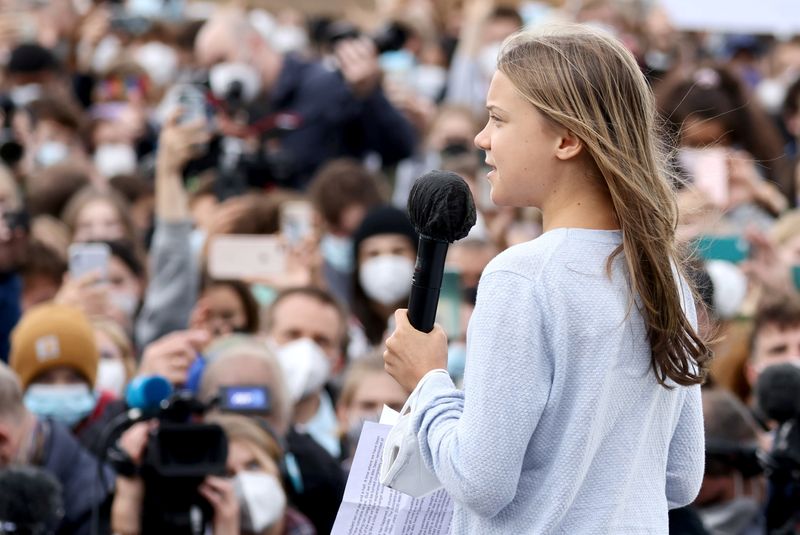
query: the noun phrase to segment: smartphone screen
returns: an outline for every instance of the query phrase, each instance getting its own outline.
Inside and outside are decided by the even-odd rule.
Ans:
[[[295,245],[300,243],[309,237],[313,231],[313,206],[307,201],[290,201],[283,204],[281,210],[280,225],[281,233],[284,237],[289,245]]]
[[[682,148],[679,152],[679,162],[688,175],[693,184],[708,197],[710,201],[719,206],[723,206],[728,203],[729,195],[728,170],[727,166],[728,154],[727,149],[711,147],[707,148]]]
[[[68,253],[69,257],[69,269],[70,277],[74,279],[82,277],[89,273],[94,272],[98,272],[103,280],[108,280],[108,267],[111,254],[110,248],[107,244],[101,243],[75,243],[70,245]]]
[[[220,235],[212,237],[209,246],[208,267],[209,275],[215,279],[256,280],[260,278],[278,276],[286,272],[286,248],[284,240],[278,235]]]

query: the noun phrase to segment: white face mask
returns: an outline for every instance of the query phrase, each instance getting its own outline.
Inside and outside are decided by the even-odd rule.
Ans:
[[[320,250],[323,257],[333,268],[342,273],[351,273],[353,268],[353,243],[351,237],[341,237],[330,234],[325,234],[322,238],[320,244]]]
[[[274,476],[267,473],[242,471],[237,474],[234,480],[234,486],[241,508],[241,528],[245,531],[253,533],[260,533],[280,520],[284,513],[286,506],[286,497],[278,479]]]
[[[128,318],[133,318],[137,311],[139,304],[139,300],[136,295],[125,292],[111,292],[110,297],[111,303]]]
[[[127,375],[123,361],[109,358],[102,358],[99,363],[95,386],[95,390],[98,392],[104,391],[112,393],[118,398],[122,397],[127,381]]]
[[[286,344],[277,349],[277,356],[285,377],[290,397],[294,403],[313,393],[318,392],[329,378],[331,370],[330,362],[323,350],[314,342],[307,338],[302,338]]]
[[[137,158],[135,150],[131,145],[123,143],[119,144],[113,143],[106,143],[98,146],[95,151],[93,158],[95,166],[100,174],[107,179],[118,175],[131,174],[135,173],[137,168]]]
[[[502,47],[502,43],[497,42],[486,45],[481,48],[477,57],[478,66],[481,72],[487,79],[491,79],[495,72],[497,67],[497,62],[498,56]]]
[[[210,87],[214,95],[219,99],[224,100],[229,97],[234,90],[240,91],[240,97],[243,102],[251,102],[259,95],[261,88],[261,79],[257,70],[251,66],[245,63],[239,63],[225,62],[216,65],[211,68],[209,72],[209,81]]]
[[[446,83],[447,75],[447,70],[441,66],[423,64],[417,66],[414,71],[414,85],[418,93],[422,96],[430,100],[435,101],[439,98]]]
[[[409,295],[411,288],[414,271],[414,262],[407,257],[396,255],[381,255],[369,259],[360,267],[359,276],[359,282],[367,297],[384,305],[394,305]]]
[[[158,86],[165,87],[173,81],[178,70],[178,56],[176,51],[171,47],[161,42],[153,41],[140,46],[133,55],[136,62],[144,68],[151,80]]]
[[[55,141],[46,141],[39,146],[34,156],[35,163],[41,168],[46,168],[57,164],[63,161],[68,157],[69,151],[68,147],[63,143]]]
[[[281,25],[274,29],[270,36],[270,42],[275,49],[282,53],[303,51],[308,45],[308,37],[306,32],[300,27],[292,25]]]
[[[9,97],[15,106],[19,108],[24,107],[41,97],[43,91],[41,85],[37,83],[32,83],[12,88],[9,93]]]

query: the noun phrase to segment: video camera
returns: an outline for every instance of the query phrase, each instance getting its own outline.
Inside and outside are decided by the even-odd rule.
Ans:
[[[139,475],[144,482],[145,490],[142,511],[142,533],[202,534],[214,515],[211,506],[198,492],[199,486],[208,475],[225,476],[228,451],[227,437],[219,425],[202,423],[202,416],[212,408],[228,411],[247,412],[267,412],[271,403],[267,388],[256,386],[223,387],[218,397],[208,404],[201,403],[187,391],[172,392],[172,387],[165,379],[156,376],[138,378],[131,383],[125,400],[135,413],[127,415],[123,428],[153,416],[159,423],[150,433],[141,465],[137,467],[127,454],[117,446],[108,447],[107,457],[113,468],[121,475],[129,477]]]
[[[758,407],[769,419],[776,421],[779,425],[774,437],[773,448],[769,453],[762,456],[762,462],[770,484],[770,492],[766,511],[767,523],[767,533],[771,535],[795,534],[800,530],[800,368],[792,364],[771,365],[763,371],[757,383]]]
[[[368,36],[374,44],[379,54],[387,52],[400,50],[405,44],[409,37],[410,33],[409,29],[404,25],[396,21],[392,21],[382,26],[374,33]],[[357,26],[347,21],[337,21],[329,22],[321,33],[323,42],[329,47],[333,47],[337,42],[348,39],[356,39],[363,35]]]
[[[188,163],[184,171],[185,178],[198,175],[208,169],[216,169],[217,175],[214,191],[218,199],[223,200],[229,197],[239,195],[250,189],[263,189],[270,185],[285,185],[290,179],[294,170],[292,159],[273,141],[300,127],[301,119],[295,113],[268,113],[262,116],[248,107],[248,103],[243,99],[241,83],[235,79],[231,79],[226,90],[218,98],[203,84],[182,84],[176,87],[175,101],[184,111],[180,118],[181,123],[203,117],[211,130],[212,139],[205,147],[198,147],[197,156]],[[217,126],[217,114],[223,114],[236,121],[241,128],[241,136],[222,134]],[[245,137],[258,137],[259,143],[254,150]]]

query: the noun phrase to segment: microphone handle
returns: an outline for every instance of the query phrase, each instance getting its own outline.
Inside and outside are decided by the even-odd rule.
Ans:
[[[435,322],[447,251],[449,244],[445,241],[436,240],[420,235],[419,242],[417,260],[413,277],[408,307],[408,317],[412,326],[419,331],[428,333],[432,331]]]

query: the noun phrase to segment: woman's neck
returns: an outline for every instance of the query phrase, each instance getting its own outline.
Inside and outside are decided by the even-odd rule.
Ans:
[[[583,180],[561,182],[574,186],[556,190],[542,207],[543,227],[544,232],[558,228],[581,228],[597,230],[617,230],[621,228],[616,216],[611,196],[602,178],[597,179],[588,177]]]

